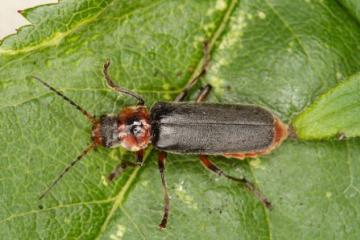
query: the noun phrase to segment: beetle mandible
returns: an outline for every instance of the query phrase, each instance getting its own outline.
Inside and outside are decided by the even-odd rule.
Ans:
[[[137,94],[115,84],[108,72],[111,61],[107,61],[104,65],[103,71],[108,87],[119,93],[133,97],[138,101],[137,105],[123,108],[118,115],[104,115],[97,118],[60,92],[38,77],[31,76],[68,102],[85,115],[92,125],[92,141],[78,157],[70,163],[41,195],[40,200],[52,189],[65,174],[91,150],[97,147],[113,148],[120,146],[136,153],[137,162],[121,162],[109,175],[107,180],[112,181],[122,173],[126,168],[143,166],[143,160],[144,150],[150,143],[159,151],[158,166],[164,191],[164,203],[163,216],[159,225],[161,229],[166,227],[169,213],[170,202],[164,172],[165,168],[166,152],[178,154],[197,154],[203,166],[216,174],[241,183],[244,187],[255,195],[265,207],[271,209],[271,202],[249,181],[243,177],[239,178],[229,175],[224,172],[208,159],[207,155],[220,155],[230,158],[242,159],[247,158],[253,158],[270,152],[281,144],[288,136],[288,126],[277,117],[267,110],[258,106],[248,105],[225,104],[203,103],[211,89],[211,85],[205,85],[198,94],[195,103],[183,102],[192,84],[178,95],[174,102],[156,102],[149,111],[144,104],[144,99]],[[193,83],[207,71],[207,61],[205,61],[200,74],[193,79]]]

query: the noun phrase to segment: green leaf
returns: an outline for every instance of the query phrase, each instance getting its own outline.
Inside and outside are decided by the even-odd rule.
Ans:
[[[226,173],[251,179],[272,202],[274,208],[270,213],[249,193],[236,183],[215,176],[203,169],[196,156],[168,154],[166,173],[171,200],[170,218],[167,230],[159,231],[158,225],[162,215],[163,197],[155,150],[148,150],[144,168],[126,171],[113,185],[105,185],[104,177],[122,160],[134,160],[133,154],[120,149],[96,149],[70,171],[45,199],[38,201],[39,195],[70,161],[74,159],[90,141],[91,124],[75,109],[28,76],[35,74],[60,90],[80,105],[97,116],[106,113],[117,113],[122,107],[135,104],[133,99],[118,95],[107,88],[102,75],[102,65],[108,57],[112,62],[110,72],[118,84],[144,95],[148,108],[156,101],[173,99],[194,77],[203,61],[203,41],[210,41],[211,60],[208,73],[195,88],[209,82],[215,87],[208,101],[230,103],[250,103],[266,107],[286,122],[290,122],[305,109],[315,109],[317,105],[311,106],[315,99],[332,89],[340,89],[348,83],[343,81],[360,71],[360,32],[358,20],[342,4],[331,0],[276,0],[152,1],[148,0],[128,1],[62,0],[59,4],[36,7],[23,12],[33,25],[21,28],[18,33],[4,39],[0,48],[0,176],[1,190],[0,231],[2,239],[245,239],[359,239],[358,217],[360,213],[359,140],[311,142],[290,139],[270,154],[253,160],[242,161],[220,157],[211,157]]]
[[[360,5],[358,1],[356,0],[340,0],[339,3],[343,5],[357,20],[359,23],[360,21]]]
[[[296,132],[299,137],[303,139],[320,139],[334,137],[341,135],[349,137],[360,137],[360,74],[358,73],[328,92],[322,96],[308,109],[295,120],[293,125],[296,129]]]

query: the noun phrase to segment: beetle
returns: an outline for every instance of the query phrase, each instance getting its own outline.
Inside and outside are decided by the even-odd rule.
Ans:
[[[216,174],[241,183],[244,187],[255,195],[265,207],[271,209],[271,202],[249,181],[243,177],[239,178],[229,175],[224,172],[208,159],[208,155],[221,155],[226,157],[239,159],[252,158],[269,153],[283,142],[288,137],[288,126],[277,117],[269,111],[261,107],[252,105],[204,103],[212,87],[208,84],[201,89],[196,99],[195,103],[183,102],[189,89],[186,89],[178,95],[174,102],[156,102],[148,111],[144,99],[139,95],[115,84],[109,74],[110,60],[104,64],[103,71],[108,87],[117,92],[132,97],[138,101],[137,105],[123,108],[118,115],[106,114],[98,118],[90,113],[50,85],[36,76],[31,76],[69,103],[85,115],[92,125],[91,142],[76,159],[71,162],[42,194],[39,199],[43,198],[74,165],[78,162],[91,150],[98,147],[112,148],[120,146],[136,154],[136,162],[121,162],[109,175],[107,179],[111,182],[129,167],[138,167],[143,165],[144,150],[150,143],[159,151],[158,166],[164,192],[164,203],[163,216],[159,225],[162,230],[167,224],[170,203],[165,176],[165,163],[167,152],[178,154],[196,154],[205,168]],[[198,78],[206,72],[206,64],[203,65],[201,73],[195,78]]]

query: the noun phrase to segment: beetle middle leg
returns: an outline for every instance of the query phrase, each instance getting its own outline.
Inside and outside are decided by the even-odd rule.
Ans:
[[[135,162],[126,161],[122,162],[116,166],[116,168],[109,174],[107,178],[109,182],[111,182],[121,175],[127,168],[132,167],[139,167],[143,166],[143,162],[144,150],[139,150],[141,151],[136,152],[136,155],[137,161]]]
[[[240,178],[234,177],[225,173],[212,162],[209,160],[207,155],[200,155],[199,158],[204,167],[216,174],[220,176],[223,176],[229,179],[239,182],[249,191],[253,193],[261,202],[266,208],[271,209],[272,207],[271,203],[270,202],[254,185],[254,184],[249,181],[244,177]]]
[[[169,214],[170,205],[170,201],[168,193],[167,186],[165,178],[165,169],[166,153],[162,151],[159,152],[158,167],[160,172],[162,184],[164,192],[164,211],[162,219],[159,225],[160,229],[166,228],[168,218]],[[180,102],[184,100],[187,94],[190,89],[196,82],[196,81],[206,73],[209,60],[208,45],[206,41],[204,44],[204,53],[205,57],[203,65],[201,71],[185,88],[180,94],[176,97],[175,102]],[[196,102],[200,102],[205,100],[213,87],[209,84],[208,84],[201,88],[199,93],[196,98]]]
[[[166,228],[168,218],[169,214],[170,205],[170,201],[168,193],[167,186],[165,178],[165,170],[166,152],[160,151],[158,161],[158,167],[160,172],[161,178],[164,194],[164,211],[162,219],[159,225],[160,229]],[[205,56],[203,64],[200,73],[191,80],[180,94],[175,98],[174,102],[180,102],[184,100],[187,96],[188,92],[197,81],[207,72],[207,68],[209,63],[209,55],[208,44],[206,41],[204,44],[204,56]],[[199,93],[196,98],[196,102],[204,101],[207,97],[212,88],[211,84],[208,84],[201,88]]]
[[[164,213],[160,224],[159,225],[159,226],[161,229],[166,228],[168,216],[169,215],[170,201],[168,193],[167,186],[164,173],[165,169],[166,153],[166,152],[161,151],[160,153],[159,151],[158,166],[160,172],[162,184],[164,192]]]

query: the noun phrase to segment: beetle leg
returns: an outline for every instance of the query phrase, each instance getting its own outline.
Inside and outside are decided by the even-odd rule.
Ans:
[[[209,47],[209,45],[207,41],[206,41],[202,44],[204,44],[203,50],[204,52],[204,56],[203,63],[201,67],[201,69],[198,75],[197,75],[188,83],[180,94],[176,97],[174,101],[176,102],[180,102],[184,100],[188,94],[188,93],[190,90],[197,82],[202,76],[206,74],[210,60]]]
[[[159,225],[160,229],[166,228],[167,222],[167,221],[169,214],[170,200],[168,195],[167,186],[164,173],[165,169],[166,153],[162,151],[160,153],[159,151],[158,166],[160,173],[162,184],[164,192],[164,213],[160,224]]]
[[[136,162],[140,167],[143,166],[144,150],[145,149],[142,149],[136,152],[136,158],[137,162]]]
[[[109,182],[111,182],[122,174],[127,168],[132,167],[139,167],[143,166],[143,159],[144,151],[142,150],[136,152],[136,156],[137,160],[135,163],[133,162],[126,161],[122,162],[116,166],[116,168],[109,174],[107,178]]]
[[[205,101],[209,94],[212,88],[213,87],[209,84],[206,84],[205,86],[201,88],[197,96],[195,101],[198,103],[203,102]]]
[[[220,176],[223,176],[229,179],[242,183],[245,188],[256,196],[266,208],[271,209],[272,207],[271,203],[270,202],[254,185],[254,184],[247,180],[245,177],[239,178],[234,177],[229,175],[225,173],[212,162],[208,159],[207,155],[200,155],[199,157],[201,162],[205,168],[206,167],[209,170]]]

